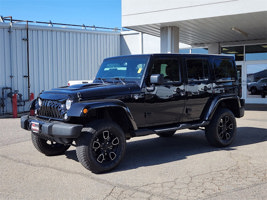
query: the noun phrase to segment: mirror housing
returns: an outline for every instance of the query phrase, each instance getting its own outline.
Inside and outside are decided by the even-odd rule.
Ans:
[[[161,74],[152,74],[150,77],[150,82],[151,84],[155,84],[158,85],[163,84],[164,80],[164,76]]]
[[[152,74],[150,77],[150,82],[151,86],[146,88],[148,92],[152,92],[155,91],[155,85],[158,85],[163,84],[164,80],[164,76],[161,74]]]

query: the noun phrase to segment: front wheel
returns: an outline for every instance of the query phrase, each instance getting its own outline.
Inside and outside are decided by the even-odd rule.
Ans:
[[[224,147],[230,145],[233,141],[235,137],[236,133],[236,121],[234,116],[232,112],[228,109],[223,108],[218,110],[217,110],[213,117],[213,118],[210,123],[206,128],[205,134],[208,141],[211,145],[218,147]]]
[[[33,144],[36,149],[40,152],[46,155],[47,156],[52,156],[64,154],[70,146],[71,145],[66,145],[62,144],[49,140],[48,140],[41,138],[37,135],[33,133],[31,134],[32,142]]]
[[[101,173],[109,171],[117,167],[124,156],[126,147],[126,141],[124,133],[120,127],[115,123],[111,121],[102,120],[98,120],[89,124],[87,128],[83,129],[82,135],[78,138],[76,142],[77,146],[76,152],[79,162],[87,169],[88,169],[94,173]]]
[[[257,88],[253,87],[251,89],[251,95],[256,95],[258,91],[257,92]]]

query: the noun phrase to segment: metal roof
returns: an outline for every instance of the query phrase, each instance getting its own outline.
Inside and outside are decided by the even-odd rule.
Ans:
[[[212,43],[237,42],[259,40],[267,40],[267,11],[259,12],[225,16],[206,18],[170,22],[166,23],[150,24],[134,26],[129,26],[125,27],[138,31],[156,36],[160,36],[160,28],[167,26],[175,26],[179,27],[180,33],[180,42],[191,45],[200,45]]]

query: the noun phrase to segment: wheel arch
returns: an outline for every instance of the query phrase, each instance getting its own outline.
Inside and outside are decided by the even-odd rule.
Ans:
[[[205,112],[204,117],[204,119],[210,121],[214,115],[217,109],[218,110],[220,108],[226,108],[230,110],[234,115],[235,117],[239,118],[243,116],[244,114],[241,108],[244,107],[244,100],[239,98],[238,96],[230,96],[226,97],[218,97],[214,99],[213,100],[210,105],[209,109]]]
[[[113,105],[115,106],[93,108],[95,112],[99,117],[100,114],[102,120],[103,119],[107,119],[112,121],[119,125],[124,132],[127,139],[131,138],[132,136],[133,131],[137,130],[137,127],[128,108],[126,107],[117,106]]]
[[[68,116],[71,117],[77,117],[86,118],[90,121],[92,119],[90,115],[94,115],[97,119],[104,119],[106,118],[113,121],[119,125],[122,128],[126,135],[126,139],[130,137],[130,132],[137,130],[137,126],[131,113],[129,109],[122,101],[114,99],[108,99],[106,100],[89,101],[85,102],[75,103],[68,112]],[[88,113],[83,113],[84,108],[88,110]]]

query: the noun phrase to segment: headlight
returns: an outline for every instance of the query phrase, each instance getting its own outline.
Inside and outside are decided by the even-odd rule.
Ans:
[[[38,104],[40,108],[42,105],[42,101],[39,97],[38,100]]]
[[[68,99],[66,102],[66,108],[68,111],[71,107],[71,103],[72,105],[73,100]]]

